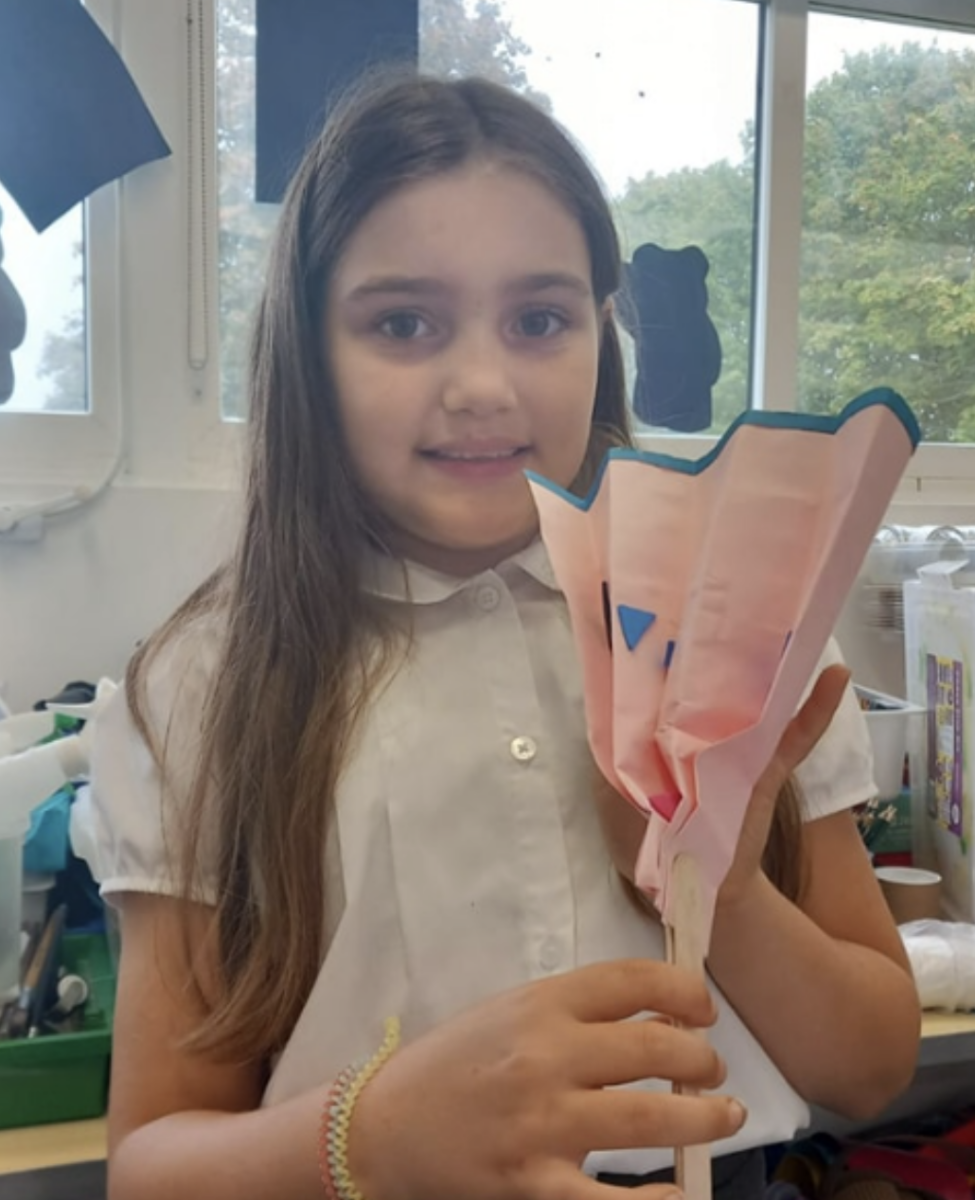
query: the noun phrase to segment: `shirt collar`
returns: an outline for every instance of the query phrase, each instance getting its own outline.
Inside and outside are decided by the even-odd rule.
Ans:
[[[529,546],[505,560],[495,568],[471,577],[457,577],[440,572],[413,562],[400,560],[373,550],[368,551],[364,567],[363,586],[368,593],[385,599],[416,604],[431,604],[443,601],[493,574],[505,577],[520,572],[526,574],[551,591],[561,592],[546,550],[540,538],[536,538]]]

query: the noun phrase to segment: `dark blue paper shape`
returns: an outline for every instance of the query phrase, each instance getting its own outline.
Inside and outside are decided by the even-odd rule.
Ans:
[[[279,202],[295,169],[328,114],[330,100],[366,68],[389,62],[416,64],[418,55],[418,0],[257,0],[256,131],[256,166],[255,197],[258,202]]]
[[[0,0],[0,181],[39,233],[101,186],[143,164],[172,153],[117,52],[79,0]]]
[[[672,640],[668,640],[665,651],[663,666],[665,670],[669,670],[671,665],[676,648],[676,641]]]
[[[712,386],[719,377],[722,359],[720,341],[707,312],[708,293],[705,280],[710,267],[701,248],[692,246],[670,251],[648,242],[636,249],[631,263],[625,264],[625,288],[618,309],[622,323],[636,341],[637,375],[633,396],[634,413],[646,423],[683,432],[706,430],[712,422]]]
[[[616,607],[624,640],[629,650],[633,651],[656,620],[656,614],[645,610],[621,604]]]
[[[13,394],[15,382],[12,353],[23,342],[26,332],[26,312],[23,300],[12,281],[3,268],[2,211],[0,211],[0,405],[5,404]]]

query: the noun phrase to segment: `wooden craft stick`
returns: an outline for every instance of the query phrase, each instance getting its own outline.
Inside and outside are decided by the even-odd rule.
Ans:
[[[690,855],[678,855],[673,864],[671,882],[673,901],[673,924],[666,926],[667,961],[704,977],[709,935],[704,908],[701,901],[702,894],[700,866]],[[705,1144],[675,1148],[675,1180],[686,1200],[711,1200],[712,1194],[710,1145]],[[674,1083],[673,1090],[677,1094],[693,1095],[699,1093],[697,1089]]]

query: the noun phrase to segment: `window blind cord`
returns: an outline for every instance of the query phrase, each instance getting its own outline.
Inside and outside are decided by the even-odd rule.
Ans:
[[[187,142],[187,362],[195,377],[193,381],[194,394],[198,399],[203,393],[203,381],[201,377],[209,362],[210,331],[209,258],[209,229],[210,185],[208,155],[206,84],[206,39],[204,0],[186,0]]]

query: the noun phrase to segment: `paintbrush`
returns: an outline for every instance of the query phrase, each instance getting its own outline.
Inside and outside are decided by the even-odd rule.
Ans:
[[[62,934],[67,911],[66,905],[61,904],[49,917],[29,963],[17,1001],[10,1019],[9,1032],[10,1037],[36,1037],[40,1030],[40,1024],[56,973]]]

